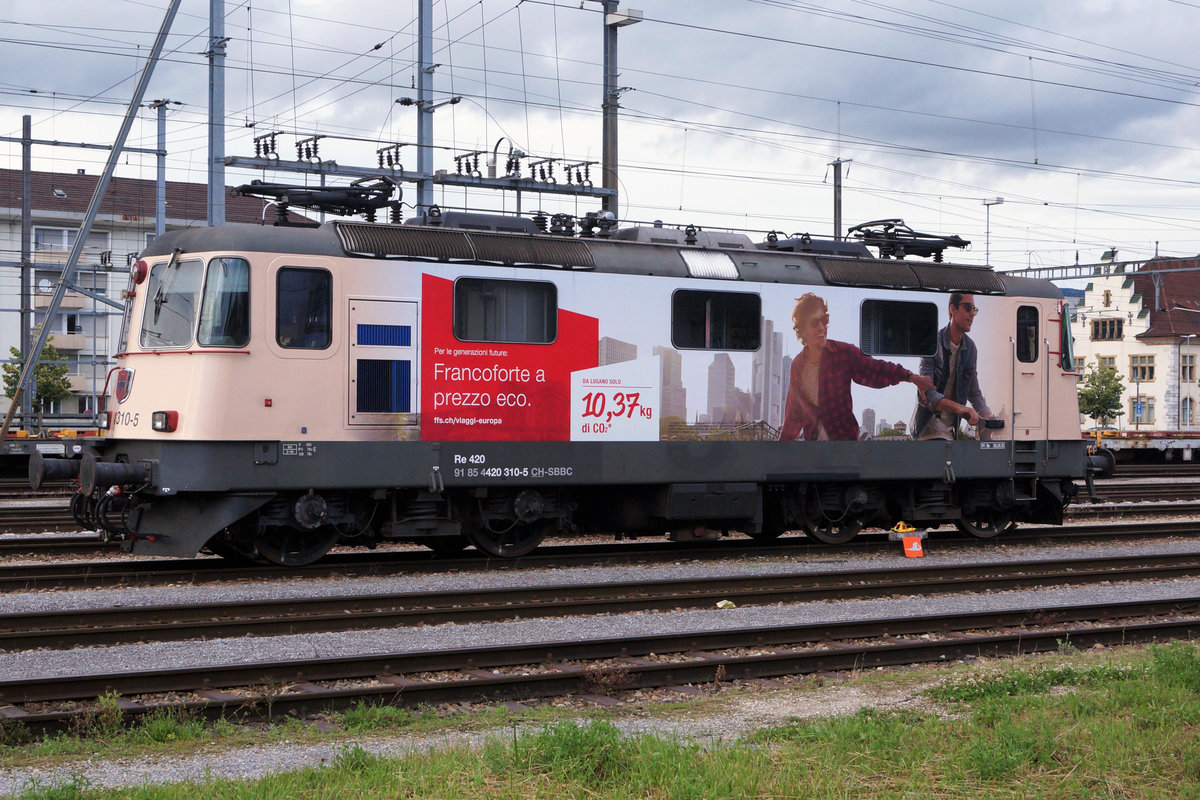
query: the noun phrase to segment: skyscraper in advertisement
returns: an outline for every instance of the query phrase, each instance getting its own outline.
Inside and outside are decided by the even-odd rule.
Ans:
[[[735,366],[730,356],[726,353],[719,353],[714,356],[708,370],[707,393],[707,418],[710,423],[719,424],[736,422],[737,417],[737,395],[735,381]]]
[[[780,427],[782,423],[786,384],[784,369],[784,342],[782,334],[774,330],[774,322],[764,318],[761,322],[761,347],[753,354],[751,384],[752,416],[774,427]]]
[[[682,358],[679,352],[670,347],[655,346],[652,351],[653,355],[661,358],[661,391],[660,418],[671,416],[687,421],[686,391],[682,381]]]

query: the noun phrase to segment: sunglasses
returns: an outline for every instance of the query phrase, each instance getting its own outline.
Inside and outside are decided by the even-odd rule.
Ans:
[[[970,303],[960,303],[956,306],[963,309],[970,314],[974,314],[979,312],[979,307]]]

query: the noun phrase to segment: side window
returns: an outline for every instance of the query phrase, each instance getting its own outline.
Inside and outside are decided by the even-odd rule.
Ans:
[[[242,258],[217,258],[210,261],[202,298],[198,341],[201,346],[244,347],[249,343],[249,263]]]
[[[908,356],[929,356],[935,354],[937,349],[938,307],[935,303],[893,301],[868,299],[863,302],[860,311],[860,349],[869,355]]]
[[[1060,367],[1065,372],[1076,372],[1076,360],[1073,353],[1073,338],[1071,334],[1070,316],[1070,308],[1065,303],[1061,303],[1059,317],[1060,339]],[[1082,375],[1084,371],[1083,364],[1079,364],[1079,374]]]
[[[327,270],[306,268],[281,268],[277,275],[277,306],[276,341],[281,347],[293,349],[327,349],[331,343],[331,319],[332,285],[331,275]]]
[[[459,278],[454,285],[454,308],[453,331],[456,338],[463,341],[540,344],[553,343],[557,336],[557,291],[554,283],[544,282],[467,278]]]
[[[671,323],[672,343],[676,349],[699,349],[756,351],[760,345],[762,321],[760,296],[756,294],[689,290],[677,290],[672,297],[672,318]]]
[[[143,348],[187,347],[192,343],[195,328],[197,303],[203,272],[203,263],[197,259],[162,263],[152,266],[147,286],[147,301],[144,309],[139,341]]]
[[[1039,337],[1039,321],[1038,308],[1031,306],[1020,306],[1017,311],[1016,346],[1018,361],[1028,363],[1037,362],[1039,355],[1038,341]]]

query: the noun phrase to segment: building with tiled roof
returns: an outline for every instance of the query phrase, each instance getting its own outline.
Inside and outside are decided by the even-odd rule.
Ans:
[[[1116,370],[1125,384],[1124,416],[1102,423],[1130,431],[1197,431],[1196,413],[1200,398],[1196,367],[1200,354],[1200,257],[1180,259],[1156,258],[1138,265],[1114,263],[1092,279],[1074,309],[1073,334],[1081,381],[1086,367],[1108,366]],[[1089,428],[1096,422],[1088,420],[1084,423]]]
[[[153,239],[156,228],[156,180],[114,177],[105,193],[81,257],[75,285],[118,300],[125,287],[129,261]],[[31,171],[32,258],[33,262],[33,324],[40,325],[98,181],[100,174]],[[96,405],[97,395],[101,393],[119,333],[120,311],[79,292],[68,292],[58,314],[48,323],[53,334],[51,341],[67,364],[74,396],[52,410],[64,416],[78,416],[81,426]],[[22,171],[0,168],[0,265],[6,267],[0,286],[0,351],[7,358],[10,347],[20,346]],[[165,182],[165,230],[207,225],[207,188],[204,183]],[[238,196],[227,191],[225,215],[228,222],[263,223],[265,204],[260,198]],[[7,398],[0,398],[0,411],[7,407]],[[269,225],[274,212],[267,214]]]

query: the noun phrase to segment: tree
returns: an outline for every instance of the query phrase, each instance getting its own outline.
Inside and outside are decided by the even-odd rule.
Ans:
[[[1087,376],[1083,384],[1078,390],[1079,408],[1081,413],[1094,419],[1097,425],[1103,425],[1105,421],[1123,415],[1121,404],[1124,388],[1120,375],[1110,367],[1099,368],[1095,365],[1091,365]]]
[[[68,377],[69,366],[60,362],[62,358],[58,351],[48,340],[42,351],[40,360],[34,372],[36,387],[34,406],[44,412],[48,410],[51,403],[69,398],[72,394]],[[9,399],[14,397],[22,366],[20,351],[15,347],[10,347],[11,361],[0,366],[2,370],[5,394]]]

